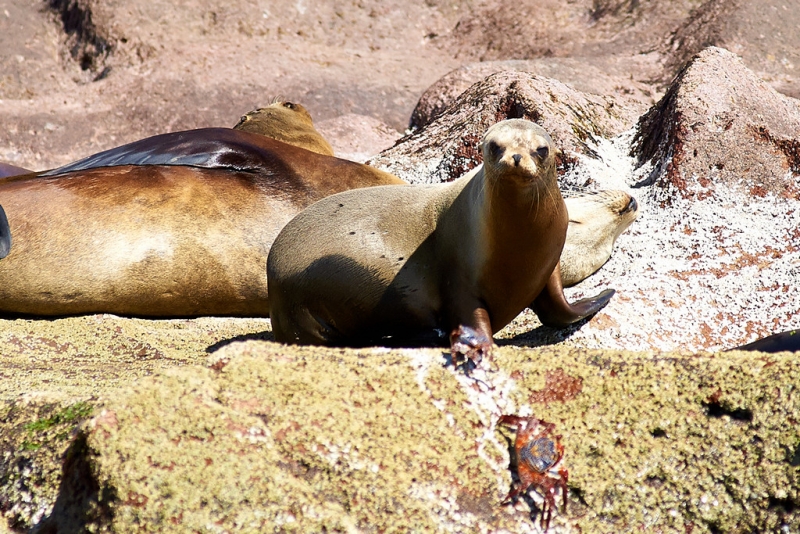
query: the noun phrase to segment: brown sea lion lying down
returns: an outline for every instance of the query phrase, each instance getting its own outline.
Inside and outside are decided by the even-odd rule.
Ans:
[[[405,182],[372,167],[319,154],[260,135],[226,128],[209,128],[156,136],[107,151],[52,171],[0,180],[0,198],[7,217],[5,232],[0,227],[0,244],[14,245],[0,264],[0,313],[55,315],[107,312],[122,315],[168,317],[208,315],[267,316],[268,306],[265,267],[269,248],[282,226],[306,206],[334,193],[359,187]]]

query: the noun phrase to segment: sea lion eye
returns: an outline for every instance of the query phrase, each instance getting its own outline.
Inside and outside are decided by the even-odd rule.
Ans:
[[[531,153],[532,156],[537,157],[537,156],[542,159],[546,159],[549,153],[549,147],[546,145],[543,146],[536,149],[535,153]]]
[[[499,159],[502,155],[505,149],[497,144],[496,142],[490,141],[487,147],[490,153],[495,159]]]
[[[284,102],[283,106],[289,109],[295,109],[295,104],[287,101],[288,102]]]

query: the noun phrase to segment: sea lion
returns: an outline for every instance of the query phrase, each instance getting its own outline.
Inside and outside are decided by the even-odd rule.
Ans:
[[[305,107],[300,104],[284,101],[276,101],[268,106],[251,111],[242,116],[234,129],[260,134],[321,154],[333,156],[334,152],[330,144],[314,127],[312,119]]]
[[[409,187],[376,187],[344,192],[319,201],[296,216],[279,233],[268,256],[267,273],[271,321],[277,342],[330,345],[365,345],[384,341],[417,343],[424,339],[442,339],[442,332],[453,332],[450,348],[478,361],[491,347],[491,337],[530,304],[544,324],[561,328],[599,311],[615,293],[612,289],[570,305],[564,298],[558,260],[566,237],[568,214],[557,184],[553,142],[545,130],[528,120],[511,119],[496,124],[487,130],[480,145],[484,160],[482,170],[450,183]]]
[[[560,264],[562,283],[567,287],[575,285],[600,269],[610,257],[616,240],[638,216],[638,205],[634,197],[621,190],[602,190],[594,192],[581,192],[565,199],[569,218],[566,241],[561,255]]]
[[[5,177],[21,175],[32,173],[33,171],[20,167],[6,163],[0,162],[0,178],[5,178]]]
[[[562,282],[567,287],[575,285],[600,269],[610,257],[616,239],[637,217],[638,204],[632,196],[622,190],[604,190],[596,192],[573,192],[564,200],[569,214],[569,223],[566,240],[561,259]],[[302,105],[286,101],[277,101],[268,106],[244,114],[234,128],[261,134],[320,153],[332,155],[332,150],[323,136],[315,129],[310,115]],[[479,171],[479,167],[472,170],[473,174]]]
[[[356,163],[312,152],[261,135],[224,128],[210,128],[156,136],[119,147],[46,173],[6,178],[0,182],[0,198],[8,220],[10,251],[0,262],[0,312],[39,315],[61,315],[104,312],[131,316],[174,317],[208,315],[260,317],[269,314],[265,268],[268,250],[279,230],[300,210],[319,199],[344,190],[373,185],[405,183],[390,174]]]
[[[11,239],[10,229],[4,209],[0,205],[0,259],[5,258],[9,254],[12,242]]]
[[[769,353],[774,353],[787,351],[790,352],[800,352],[800,329],[795,329],[771,335],[746,344],[730,349],[726,349],[729,351],[735,350],[748,351],[757,351]]]

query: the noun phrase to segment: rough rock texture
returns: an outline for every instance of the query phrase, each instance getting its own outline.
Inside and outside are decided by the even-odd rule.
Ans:
[[[524,118],[538,123],[550,133],[557,148],[565,152],[559,162],[563,166],[573,160],[575,153],[591,153],[595,138],[611,137],[631,127],[638,116],[635,107],[628,106],[613,96],[601,96],[582,93],[556,80],[540,77],[526,72],[508,71],[493,74],[472,86],[457,98],[449,108],[424,128],[402,139],[395,146],[370,159],[370,164],[391,172],[412,183],[434,183],[448,181],[458,178],[481,162],[478,144],[488,127],[501,120],[512,118]]]
[[[641,118],[634,141],[634,150],[641,163],[652,163],[654,167],[648,180],[655,182],[657,188],[670,188],[665,197],[677,192],[682,195],[711,196],[717,183],[732,186],[742,184],[754,197],[769,194],[779,197],[800,199],[800,141],[800,101],[779,94],[751,71],[730,51],[709,47],[682,71],[660,102]]]
[[[699,5],[681,25],[673,31],[670,37],[660,48],[665,57],[665,75],[682,65],[694,55],[709,46],[723,47],[741,56],[745,64],[775,89],[791,97],[800,97],[800,17],[797,2],[777,2],[757,3],[738,0],[708,0]]]
[[[411,129],[419,129],[426,125],[455,102],[457,98],[471,86],[492,74],[505,71],[518,71],[556,79],[582,92],[597,95],[613,95],[641,113],[654,104],[654,87],[632,80],[623,72],[609,73],[607,69],[573,58],[547,58],[532,60],[521,60],[489,61],[464,65],[442,77],[422,94],[411,116],[410,125]]]
[[[222,532],[360,530],[405,531],[529,531],[538,529],[538,495],[506,507],[498,505],[510,488],[509,453],[515,434],[495,424],[502,413],[533,414],[555,424],[565,449],[565,467],[570,471],[568,512],[554,516],[554,532],[627,532],[631,531],[710,532],[796,530],[800,525],[800,483],[797,478],[800,363],[790,354],[762,355],[750,353],[686,356],[552,348],[496,350],[489,371],[477,370],[471,378],[446,365],[441,350],[386,350],[288,349],[277,344],[251,341],[227,346],[210,358],[209,367],[190,366],[159,373],[96,400],[36,413],[13,404],[6,410],[2,428],[29,421],[26,442],[46,445],[27,449],[17,441],[4,440],[6,462],[36,468],[53,464],[49,445],[55,440],[65,452],[62,475],[41,481],[34,516],[16,515],[16,527],[109,529],[113,531],[178,532],[212,529]]]
[[[565,186],[590,183],[597,188],[627,188],[640,202],[640,215],[630,229],[619,238],[613,257],[597,275],[585,280],[571,296],[575,298],[593,294],[605,287],[615,287],[619,293],[595,320],[574,331],[557,334],[543,331],[545,340],[564,339],[583,346],[653,349],[717,350],[743,344],[763,336],[797,327],[800,320],[798,277],[800,273],[800,173],[794,168],[796,147],[800,141],[800,107],[796,101],[778,94],[748,71],[732,53],[711,47],[697,56],[668,91],[664,98],[641,120],[634,135],[632,131],[597,146],[598,159],[585,158],[561,179]]]

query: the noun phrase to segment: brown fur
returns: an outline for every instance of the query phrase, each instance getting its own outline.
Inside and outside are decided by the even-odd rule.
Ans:
[[[268,106],[251,111],[241,117],[234,129],[255,133],[276,139],[320,154],[333,156],[334,152],[330,144],[314,127],[312,119],[305,107],[300,104],[284,101],[273,102]]]
[[[299,211],[315,201],[339,191],[377,184],[402,184],[401,180],[363,165],[315,153],[255,134],[227,129],[207,129],[160,136],[87,159],[77,170],[8,178],[0,183],[0,198],[8,218],[13,245],[8,256],[0,261],[0,312],[51,315],[107,312],[124,315],[169,317],[207,315],[267,316],[268,308],[265,263],[270,246],[281,227]],[[235,147],[234,167],[211,157],[203,166],[146,164],[91,168],[92,164],[120,157],[172,157],[169,140],[174,138],[192,147],[210,140],[229,158],[228,148]]]

